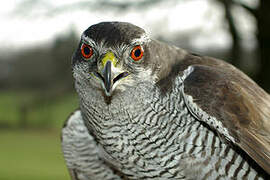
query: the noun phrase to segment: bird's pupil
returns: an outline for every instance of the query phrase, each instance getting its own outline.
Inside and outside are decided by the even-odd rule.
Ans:
[[[83,49],[85,54],[88,55],[90,54],[90,48],[88,47],[86,47]]]
[[[137,57],[139,57],[141,53],[141,51],[142,50],[139,49],[135,50],[134,55]]]

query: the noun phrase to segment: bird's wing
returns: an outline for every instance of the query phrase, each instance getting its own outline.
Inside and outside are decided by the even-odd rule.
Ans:
[[[62,131],[61,137],[62,149],[68,170],[72,180],[80,180],[77,176],[77,167],[78,162],[76,162],[78,155],[76,148],[76,144],[77,144],[81,137],[77,135],[82,134],[78,132],[79,128],[80,127],[84,129],[81,115],[79,109],[71,114],[64,124]],[[84,136],[87,137],[86,133]]]
[[[94,138],[94,137],[90,135],[84,123],[82,118],[81,111],[77,110],[67,119],[62,130],[62,149],[65,160],[72,180],[79,180],[102,179],[120,179],[120,177],[114,173],[112,169],[109,168],[99,156],[99,149],[97,143]]]
[[[196,65],[192,65],[185,70],[182,79],[183,87],[182,94],[190,112],[199,120],[202,121],[208,125],[220,135],[224,137],[228,140],[237,145],[258,163],[264,170],[270,174],[270,96],[249,78],[237,69],[232,67],[228,68],[221,68],[217,66]]]

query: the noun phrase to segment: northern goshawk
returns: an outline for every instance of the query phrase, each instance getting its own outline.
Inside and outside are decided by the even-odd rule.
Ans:
[[[79,109],[72,114],[64,125],[62,132],[62,147],[67,166],[73,180],[106,179],[269,179],[270,167],[270,96],[247,76],[236,68],[226,62],[209,57],[193,54],[183,49],[151,39],[143,29],[129,23],[119,22],[103,22],[91,26],[83,32],[80,43],[72,59],[72,67],[75,85],[79,98]]]

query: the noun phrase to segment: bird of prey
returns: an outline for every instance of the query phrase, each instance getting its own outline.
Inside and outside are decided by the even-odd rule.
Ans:
[[[75,86],[79,99],[79,109],[74,112],[66,122],[62,130],[62,148],[68,169],[73,180],[110,179],[269,179],[270,167],[270,96],[246,75],[235,67],[221,60],[191,53],[183,49],[154,40],[141,28],[127,22],[102,22],[91,26],[83,32],[79,45],[72,58],[72,67]]]

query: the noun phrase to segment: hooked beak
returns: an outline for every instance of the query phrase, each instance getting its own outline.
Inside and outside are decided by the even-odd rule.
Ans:
[[[107,61],[107,63],[106,63],[104,68],[103,75],[104,80],[103,80],[105,88],[106,94],[109,93],[110,93],[111,85],[111,61]]]
[[[112,92],[115,87],[115,83],[119,81],[121,79],[127,76],[128,76],[128,72],[121,72],[121,70],[115,66],[117,61],[113,53],[111,52],[107,52],[104,57],[101,61],[101,63],[100,67],[98,71],[93,73],[94,75],[100,79],[103,87],[107,96],[111,96]]]

